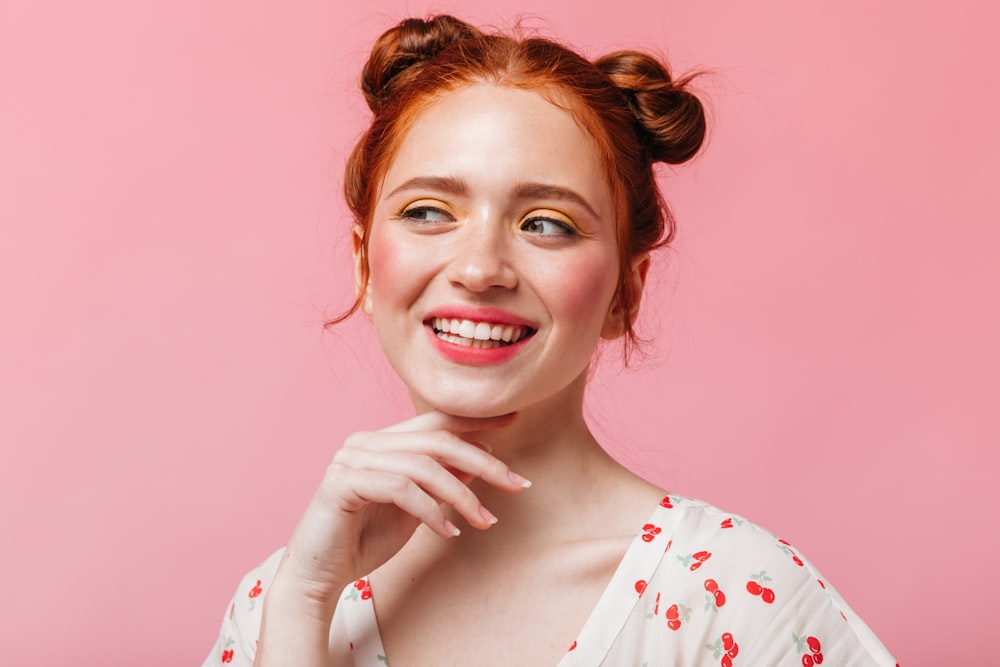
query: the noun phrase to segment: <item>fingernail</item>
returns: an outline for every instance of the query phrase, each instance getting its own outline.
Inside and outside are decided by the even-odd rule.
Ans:
[[[520,475],[512,471],[508,471],[508,477],[513,483],[518,485],[524,488],[528,488],[532,486],[532,482],[528,480]]]
[[[489,510],[482,506],[480,506],[480,513],[482,517],[492,525],[497,523],[498,521],[497,517],[490,512]]]
[[[450,533],[454,537],[460,536],[461,532],[450,520],[446,519],[445,518],[444,524],[445,530]]]
[[[481,449],[482,449],[488,453],[491,453],[493,449],[489,444],[473,441],[469,443]]]

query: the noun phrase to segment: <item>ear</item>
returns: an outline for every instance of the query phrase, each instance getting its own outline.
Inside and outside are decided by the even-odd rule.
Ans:
[[[356,294],[360,302],[360,307],[365,314],[372,316],[372,309],[370,297],[370,273],[369,278],[368,285],[365,285],[363,281],[364,269],[367,262],[367,255],[363,240],[364,231],[360,225],[354,224],[352,231],[352,252],[354,263],[354,270]]]
[[[620,295],[616,294],[601,331],[601,337],[610,340],[618,338],[625,334],[627,329],[626,324],[633,323],[638,311],[650,263],[650,254],[646,252],[634,258],[624,281],[625,288],[630,291],[631,300],[627,314]]]

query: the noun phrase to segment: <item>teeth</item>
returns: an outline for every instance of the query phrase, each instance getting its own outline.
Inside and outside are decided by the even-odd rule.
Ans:
[[[471,339],[442,332],[438,332],[438,337],[451,343],[463,346],[478,348],[492,348],[501,347],[504,345],[501,341]]]
[[[440,318],[432,318],[431,324],[439,337],[450,342],[480,348],[484,347],[491,348],[506,344],[514,343],[528,335],[528,329],[522,326],[494,324],[467,320]]]
[[[477,340],[490,340],[492,327],[488,324],[483,322],[479,322],[475,327],[474,336]]]

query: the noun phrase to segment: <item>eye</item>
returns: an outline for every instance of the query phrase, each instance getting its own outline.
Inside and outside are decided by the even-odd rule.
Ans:
[[[542,236],[577,236],[577,231],[573,226],[566,222],[557,219],[541,217],[534,217],[528,219],[521,223],[521,229],[532,234],[536,234]]]
[[[398,215],[400,219],[417,223],[437,223],[450,222],[455,219],[447,212],[438,207],[422,204],[409,206]]]

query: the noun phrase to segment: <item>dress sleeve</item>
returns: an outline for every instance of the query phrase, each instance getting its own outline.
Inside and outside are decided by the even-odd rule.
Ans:
[[[210,653],[203,663],[203,667],[252,667],[255,657],[257,640],[259,636],[264,595],[270,586],[284,551],[283,547],[273,554],[262,564],[248,573],[241,581],[232,599],[226,608],[218,638]]]

